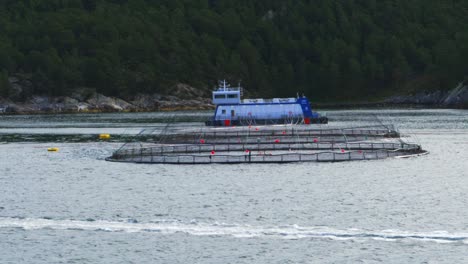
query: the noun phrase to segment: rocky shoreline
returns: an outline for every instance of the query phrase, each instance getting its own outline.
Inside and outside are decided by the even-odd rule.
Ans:
[[[210,91],[202,91],[184,84],[177,84],[171,91],[171,95],[151,94],[153,95],[140,94],[130,99],[125,100],[117,97],[110,97],[97,93],[88,94],[83,90],[76,92],[71,96],[54,97],[34,95],[25,100],[20,102],[15,102],[10,99],[4,99],[0,98],[0,114],[43,114],[66,113],[90,113],[113,112],[140,112],[163,111],[192,110],[211,110],[216,107],[211,103]],[[414,94],[393,96],[381,101],[375,102],[353,103],[313,104],[315,108],[385,107],[419,107],[442,108],[468,109],[468,82],[465,81],[459,84],[455,89],[448,91],[419,92]]]
[[[328,108],[376,108],[380,107],[389,108],[405,107],[414,108],[437,108],[460,109],[468,109],[468,81],[464,81],[455,88],[451,90],[447,91],[438,90],[434,91],[423,91],[410,94],[395,95],[379,101],[365,102],[349,102],[327,103],[318,103],[314,104],[315,108],[327,109]]]
[[[140,94],[125,100],[121,98],[107,96],[84,89],[80,89],[70,96],[63,96],[55,97],[36,95],[30,96],[26,100],[14,101],[11,99],[4,99],[0,98],[0,114],[42,114],[65,113],[87,113],[110,112],[140,112],[163,111],[190,110],[209,110],[214,108],[208,95],[209,92],[199,90],[184,84],[178,84],[170,89],[170,95],[152,94]],[[21,86],[17,85],[16,89],[20,93],[23,91]]]
[[[87,100],[81,101],[71,97],[61,97],[33,96],[25,102],[13,102],[10,100],[4,100],[0,99],[0,114],[41,114],[64,113],[85,113],[108,112],[139,112],[162,111],[191,110],[205,110],[214,109],[214,106],[210,103],[210,99],[201,98],[197,98],[190,100],[186,100],[173,96],[149,95],[139,95],[132,101],[126,101],[122,99],[114,97],[108,97],[100,94],[96,94]]]
[[[443,91],[419,92],[414,94],[406,95],[400,95],[389,97],[381,103],[387,104],[396,105],[414,105],[430,107],[443,108],[468,109],[468,82],[464,81],[459,84],[456,88],[448,91]]]

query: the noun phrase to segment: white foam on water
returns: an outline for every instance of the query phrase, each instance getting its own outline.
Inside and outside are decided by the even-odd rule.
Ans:
[[[36,230],[40,229],[63,230],[94,231],[125,232],[132,233],[139,232],[167,234],[183,233],[191,235],[202,236],[230,236],[240,238],[262,238],[285,239],[319,239],[342,240],[367,240],[392,241],[407,240],[423,242],[450,243],[457,243],[468,244],[468,233],[451,233],[444,231],[422,232],[412,232],[396,230],[368,231],[354,228],[341,230],[323,226],[310,227],[306,227],[294,225],[284,226],[261,226],[241,225],[218,223],[200,223],[196,222],[188,223],[183,223],[179,221],[175,221],[159,220],[154,222],[140,223],[134,221],[126,222],[97,220],[97,221],[63,220],[24,218],[16,218],[0,217],[0,229],[9,228],[19,228],[25,230]]]

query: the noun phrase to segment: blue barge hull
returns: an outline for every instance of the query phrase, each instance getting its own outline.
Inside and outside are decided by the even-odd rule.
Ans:
[[[293,124],[302,123],[302,120],[296,120],[288,118],[280,118],[278,119],[265,119],[243,120],[209,120],[205,122],[205,126],[237,126],[258,125],[263,125],[286,124]],[[315,118],[310,118],[310,124],[327,124],[329,118],[322,116]]]

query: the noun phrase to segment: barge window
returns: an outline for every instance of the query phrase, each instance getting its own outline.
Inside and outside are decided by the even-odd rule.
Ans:
[[[217,94],[213,96],[215,97],[213,98],[218,99],[224,99],[227,97],[223,94]]]
[[[228,94],[228,98],[238,98],[237,94]]]
[[[226,109],[222,109],[222,114],[226,114]]]
[[[235,110],[231,110],[231,117],[234,117],[235,115]]]

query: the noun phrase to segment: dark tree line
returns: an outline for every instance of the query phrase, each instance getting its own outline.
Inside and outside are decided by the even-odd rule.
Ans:
[[[318,101],[366,97],[370,98],[400,90],[417,89],[449,89],[467,73],[465,63],[468,58],[468,0],[348,0],[129,0],[0,0],[0,95],[8,96],[8,76],[23,75],[33,81],[35,94],[65,95],[80,87],[87,87],[107,95],[130,96],[140,93],[165,93],[174,83],[183,82],[198,87],[212,86],[217,79],[226,78],[236,83],[240,80],[248,90],[259,95],[290,96],[302,91]]]

